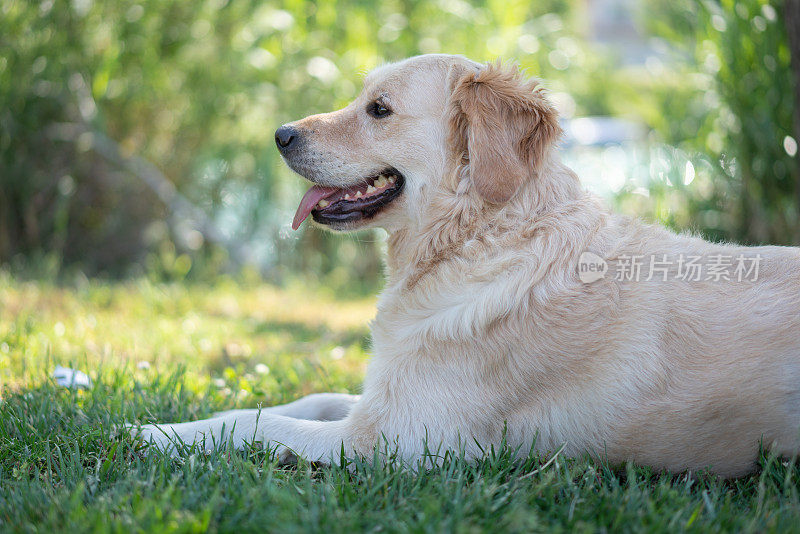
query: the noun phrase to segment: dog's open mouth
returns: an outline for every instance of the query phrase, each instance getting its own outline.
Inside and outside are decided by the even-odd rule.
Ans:
[[[323,224],[348,223],[371,218],[399,195],[404,185],[404,177],[394,169],[388,169],[379,174],[347,188],[337,188],[315,185],[307,191],[300,203],[293,220],[292,227],[295,231],[310,213],[316,221]]]

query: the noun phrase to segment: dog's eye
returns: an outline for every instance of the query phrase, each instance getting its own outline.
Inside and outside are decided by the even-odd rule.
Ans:
[[[383,118],[391,114],[393,112],[383,104],[377,101],[371,103],[367,108],[367,113],[371,116],[375,118]]]

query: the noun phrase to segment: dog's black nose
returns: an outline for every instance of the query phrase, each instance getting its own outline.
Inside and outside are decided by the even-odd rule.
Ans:
[[[290,148],[294,143],[295,145],[300,133],[292,126],[283,125],[276,130],[275,135],[275,139],[279,150],[284,151]]]

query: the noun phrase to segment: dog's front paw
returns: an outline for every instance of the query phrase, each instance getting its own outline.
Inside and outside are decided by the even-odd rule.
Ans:
[[[129,434],[140,441],[147,446],[154,447],[163,452],[168,452],[173,455],[177,454],[178,448],[181,443],[179,437],[175,433],[170,431],[170,425],[158,425],[154,424],[140,425],[127,424],[126,428]]]

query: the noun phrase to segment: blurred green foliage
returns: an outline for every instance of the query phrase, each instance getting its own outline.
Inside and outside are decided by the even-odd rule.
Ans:
[[[672,55],[657,65],[621,65],[614,50],[590,39],[591,16],[581,0],[510,1],[484,0],[387,1],[109,0],[0,1],[0,261],[55,274],[72,265],[90,274],[146,274],[168,279],[199,277],[238,265],[253,265],[273,281],[316,274],[335,287],[354,283],[364,291],[379,283],[380,233],[336,237],[308,226],[295,235],[287,227],[302,190],[302,181],[286,170],[273,146],[273,132],[280,123],[343,106],[358,93],[362,73],[383,62],[425,52],[461,53],[478,60],[515,57],[529,72],[541,77],[568,115],[619,115],[644,124],[653,130],[650,171],[644,182],[650,196],[635,194],[640,188],[627,186],[617,200],[624,209],[653,217],[679,228],[693,227],[714,237],[790,242],[798,239],[796,160],[786,153],[784,138],[791,135],[792,86],[781,8],[758,0],[713,2],[642,0],[640,15]],[[684,163],[691,161],[697,178],[688,185],[661,175],[685,176]]]
[[[628,190],[620,199],[623,204],[638,204],[636,211],[650,214],[679,230],[689,228],[717,240],[732,240],[753,244],[800,244],[800,170],[797,164],[797,139],[794,121],[795,93],[783,3],[758,0],[647,0],[648,8],[642,20],[651,33],[668,41],[673,59],[668,68],[658,67],[659,75],[634,84],[633,102],[660,142],[668,144],[652,155],[648,198],[637,197]]]

